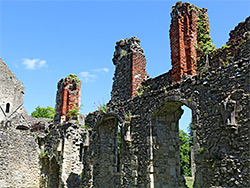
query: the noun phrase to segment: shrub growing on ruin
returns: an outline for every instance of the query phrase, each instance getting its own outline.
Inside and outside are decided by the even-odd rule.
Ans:
[[[80,113],[81,106],[77,107],[76,105],[73,109],[69,110],[69,113],[66,114],[66,116],[72,119],[77,119],[77,118]]]

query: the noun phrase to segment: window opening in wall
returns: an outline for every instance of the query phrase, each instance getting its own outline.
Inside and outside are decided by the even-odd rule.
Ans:
[[[83,153],[83,143],[80,143],[79,157],[80,157],[79,161],[82,161]]]
[[[7,103],[6,106],[6,113],[9,113],[10,111],[10,103]]]
[[[120,142],[119,134],[120,130],[119,122],[117,118],[113,116],[107,116],[99,123],[97,123],[97,130],[98,134],[95,138],[96,140],[95,144],[99,154],[97,156],[96,160],[93,161],[93,175],[95,178],[94,187],[103,187],[103,185],[106,185],[106,187],[116,187],[116,186],[120,181],[120,177],[118,173],[116,172],[120,171],[120,151],[122,150]]]
[[[116,156],[116,166],[117,172],[120,172],[120,156],[121,140],[121,134],[120,123],[118,122],[116,137],[116,152],[115,150]]]
[[[179,138],[180,162],[180,169],[181,175],[183,175],[186,181],[186,185],[189,187],[193,187],[194,179],[192,171],[192,161],[191,157],[193,141],[192,124],[192,113],[191,109],[183,105],[182,108],[184,111],[179,122]]]

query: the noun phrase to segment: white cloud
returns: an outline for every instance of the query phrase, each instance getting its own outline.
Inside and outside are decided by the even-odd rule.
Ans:
[[[97,77],[98,76],[94,74],[90,74],[89,72],[83,72],[79,73],[79,76],[83,82],[87,83],[90,82],[94,82]]]
[[[91,82],[95,82],[95,81],[98,77],[98,75],[96,74],[89,73],[92,72],[99,73],[103,72],[104,73],[108,73],[109,71],[109,69],[107,68],[97,68],[99,69],[94,69],[89,72],[83,72],[79,73],[79,76],[82,81],[83,82],[87,83]]]
[[[47,67],[47,64],[45,60],[35,59],[24,58],[22,64],[25,65],[25,68],[31,70],[39,69],[45,67]]]
[[[97,72],[103,72],[108,73],[109,71],[109,69],[107,68],[98,68],[100,69],[95,69],[92,71]]]

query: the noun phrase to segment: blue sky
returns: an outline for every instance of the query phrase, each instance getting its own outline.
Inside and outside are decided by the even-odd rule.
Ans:
[[[39,105],[42,107],[50,106],[54,107],[57,87],[57,82],[71,73],[77,74],[82,79],[82,102],[83,106],[82,113],[86,114],[95,110],[94,103],[99,101],[109,102],[114,68],[112,61],[116,41],[125,38],[136,36],[141,40],[141,45],[144,50],[147,61],[146,71],[152,77],[159,75],[171,69],[170,53],[169,30],[171,20],[170,15],[172,6],[177,2],[172,0],[152,1],[135,0],[123,1],[106,1],[102,0],[96,1],[89,1],[81,0],[71,1],[49,0],[39,1],[33,0],[25,1],[17,0],[13,1],[9,0],[0,0],[0,56],[2,59],[23,83],[26,89],[24,103],[26,110],[30,113]],[[226,43],[229,37],[229,33],[239,22],[244,21],[246,17],[250,15],[250,0],[225,1],[206,0],[192,1],[188,1],[201,8],[207,8],[210,21],[211,33],[214,44],[219,47]],[[189,115],[183,115],[181,124],[186,125],[190,120],[190,111],[186,113]]]

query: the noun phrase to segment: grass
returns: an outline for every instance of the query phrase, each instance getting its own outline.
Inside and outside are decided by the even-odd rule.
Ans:
[[[193,188],[194,178],[190,177],[184,177],[186,181],[186,186],[187,184],[188,188]]]

